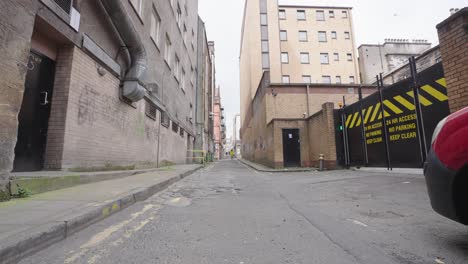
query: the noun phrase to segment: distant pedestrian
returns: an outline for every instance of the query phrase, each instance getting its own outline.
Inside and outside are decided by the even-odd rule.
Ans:
[[[234,157],[234,153],[235,154],[233,149],[231,149],[230,154],[231,159],[235,158]]]

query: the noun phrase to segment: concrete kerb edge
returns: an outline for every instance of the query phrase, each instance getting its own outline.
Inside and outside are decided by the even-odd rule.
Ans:
[[[292,170],[289,171],[287,170],[266,169],[261,169],[251,164],[243,159],[238,159],[240,162],[246,165],[251,168],[255,169],[256,171],[263,172],[279,173],[298,172],[309,172],[316,171],[316,169],[310,168],[311,169],[306,169],[300,170],[302,169]]]
[[[110,216],[117,212],[134,204],[139,201],[142,201],[163,190],[172,184],[186,177],[203,168],[203,165],[196,168],[180,174],[159,183],[139,190],[132,194],[122,197],[76,217],[67,221],[59,222],[52,226],[47,227],[46,230],[42,230],[37,232],[26,239],[13,242],[8,245],[0,247],[0,264],[10,264],[19,262],[21,259],[34,254],[56,243],[65,239],[69,236],[85,228]]]

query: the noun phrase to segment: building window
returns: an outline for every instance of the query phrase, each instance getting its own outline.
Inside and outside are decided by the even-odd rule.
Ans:
[[[318,34],[318,38],[319,42],[327,42],[327,38],[326,33],[325,31],[319,31]]]
[[[299,41],[305,42],[308,41],[307,31],[299,31]]]
[[[179,77],[181,76],[179,76],[180,72],[179,74],[180,60],[176,53],[175,55],[175,59],[174,70],[174,75],[177,81],[180,81]]]
[[[170,120],[169,117],[166,112],[161,112],[161,125],[167,128],[168,128],[170,124]]]
[[[337,84],[341,84],[341,76],[336,76],[336,82]]]
[[[171,61],[172,45],[171,41],[168,35],[166,35],[165,50],[164,57],[166,62],[169,66],[171,65]]]
[[[269,52],[269,42],[264,40],[263,42],[262,40],[262,52]]]
[[[290,82],[290,76],[288,75],[283,75],[282,78],[282,83],[289,84]]]
[[[348,32],[344,32],[345,38],[346,39],[350,39],[350,33]]]
[[[160,17],[154,7],[153,8],[151,19],[150,32],[151,37],[154,41],[157,46],[158,46],[159,41],[160,27],[161,21]]]
[[[350,84],[355,84],[355,80],[354,76],[349,76],[349,80]]]
[[[331,76],[324,75],[323,77],[322,75],[322,83],[329,84],[331,84]]]
[[[335,16],[335,14],[333,10],[330,10],[329,13],[329,18],[334,18]]]
[[[157,111],[156,106],[155,104],[150,101],[146,99],[145,100],[145,114],[150,118],[154,120],[156,120]]]
[[[325,21],[325,17],[324,12],[323,10],[317,10],[316,13],[316,20],[319,21]]]
[[[309,64],[310,62],[309,57],[309,53],[307,52],[301,52],[300,55],[301,64]]]
[[[185,74],[185,70],[182,66],[181,75],[181,81],[180,79],[181,86],[180,86],[183,92],[185,93],[185,82],[186,82],[185,78],[186,72]]]
[[[179,28],[181,28],[182,17],[182,13],[181,8],[179,3],[177,3],[176,17],[176,21]]]
[[[331,38],[333,39],[337,39],[337,32],[336,31],[332,31],[331,34]]]
[[[289,57],[287,52],[282,52],[281,55],[281,61],[284,65],[285,64],[289,63]]]
[[[346,11],[342,11],[342,17],[344,18],[348,18],[348,12]]]
[[[351,53],[347,53],[347,59],[348,61],[352,61],[353,59],[353,58]]]
[[[321,64],[329,64],[329,57],[328,53],[320,53],[320,60]]]
[[[263,69],[268,69],[270,68],[269,65],[270,67],[269,62],[269,53],[265,52],[263,53],[262,54],[262,65]]]
[[[280,33],[280,40],[283,41],[287,41],[287,31],[285,30],[281,30]]]
[[[268,21],[267,23],[268,20],[267,19],[267,14],[262,14],[260,15],[261,25],[267,25]]]
[[[142,12],[143,8],[142,7],[143,0],[130,0],[131,3],[137,13],[140,17],[142,16]]]
[[[179,129],[178,123],[177,125],[173,120],[172,122],[172,128],[173,132],[178,133]]]
[[[339,53],[334,53],[334,61],[339,61]]]
[[[311,76],[309,75],[303,75],[302,78],[304,83],[309,84],[311,83]]]
[[[306,14],[305,10],[297,10],[297,20],[306,20]]]
[[[187,28],[185,22],[183,25],[183,34],[184,44],[187,44]]]
[[[268,27],[266,26],[261,26],[261,39],[264,40],[268,40]]]
[[[286,19],[286,10],[282,9],[280,9],[279,12],[279,19],[284,20]]]

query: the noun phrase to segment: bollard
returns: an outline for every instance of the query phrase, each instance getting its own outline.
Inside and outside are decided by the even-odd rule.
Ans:
[[[320,154],[319,157],[319,171],[323,171],[324,169],[324,154]]]

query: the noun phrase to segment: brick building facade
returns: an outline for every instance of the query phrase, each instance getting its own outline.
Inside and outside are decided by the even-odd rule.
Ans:
[[[44,0],[19,0],[15,1],[2,1],[0,5],[0,69],[3,73],[0,78],[0,186],[5,194],[10,171],[51,169],[55,170],[84,168],[91,169],[131,167],[153,167],[169,163],[185,163],[190,160],[196,133],[195,119],[197,76],[198,1],[159,1],[123,0],[115,1],[73,0],[68,6],[66,1]]]
[[[448,89],[449,105],[451,112],[454,112],[468,106],[468,7],[465,7],[449,17],[438,25],[437,26],[439,37],[441,55]]]

